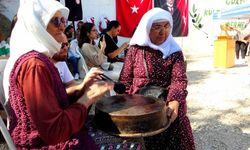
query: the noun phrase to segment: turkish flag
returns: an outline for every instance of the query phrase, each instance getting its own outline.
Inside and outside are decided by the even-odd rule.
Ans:
[[[188,0],[177,0],[177,6],[179,9],[181,14],[182,20],[181,18],[182,22],[181,20],[181,26],[182,32],[180,36],[187,36],[188,34],[188,19],[189,21],[188,15],[189,17],[188,12],[189,9],[188,4]]]
[[[141,18],[148,10],[152,9],[152,0],[116,0],[116,16],[117,20],[121,25],[121,29],[120,36],[129,37],[131,37],[133,32],[138,24]]]

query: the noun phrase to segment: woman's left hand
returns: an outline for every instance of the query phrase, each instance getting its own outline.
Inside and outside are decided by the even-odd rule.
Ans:
[[[166,110],[167,112],[167,117],[171,119],[170,120],[171,123],[174,122],[174,121],[177,117],[178,116],[179,102],[176,100],[175,100],[168,102],[167,108],[168,107]]]
[[[80,84],[79,83],[75,89],[77,98],[78,97],[81,97],[89,87],[97,81],[103,79],[100,76],[100,74],[103,74],[103,71],[102,70],[98,68],[92,67],[89,71],[84,78],[84,79]]]
[[[106,42],[104,37],[102,41],[100,41],[100,49],[102,53],[106,53],[104,51],[106,47]]]

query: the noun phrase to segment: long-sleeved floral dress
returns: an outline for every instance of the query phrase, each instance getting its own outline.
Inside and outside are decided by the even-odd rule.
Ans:
[[[157,135],[150,137],[145,138],[146,149],[172,149],[170,150],[176,149],[180,150],[183,149],[187,150],[191,150],[195,149],[191,126],[188,117],[186,116],[187,110],[186,102],[187,90],[186,90],[188,81],[187,80],[185,63],[183,53],[179,51],[172,54],[165,59],[162,58],[162,54],[159,50],[154,50],[148,47],[144,47],[135,45],[130,47],[126,55],[124,65],[119,78],[120,81],[125,84],[126,88],[126,93],[131,94],[137,94],[140,88],[146,85],[156,85],[161,86],[167,88],[168,94],[164,101],[168,102],[173,100],[177,100],[180,104],[179,109],[178,116],[174,122],[170,126],[167,130]],[[148,71],[148,77],[146,74],[146,70],[146,66]]]

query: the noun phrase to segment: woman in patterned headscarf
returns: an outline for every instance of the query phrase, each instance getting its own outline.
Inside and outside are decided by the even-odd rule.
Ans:
[[[87,74],[80,89],[74,97],[68,97],[58,72],[50,58],[60,50],[63,38],[66,20],[68,16],[69,10],[58,2],[54,0],[21,0],[18,12],[18,20],[12,32],[10,44],[11,52],[4,74],[4,87],[6,99],[6,105],[9,116],[9,131],[17,149],[95,149],[96,147],[88,136],[84,126],[88,113],[87,108],[107,91],[113,88],[113,84],[105,82],[94,82],[100,78],[101,71],[95,68]]]
[[[130,47],[126,55],[124,65],[120,75],[120,81],[126,85],[126,92],[129,94],[134,94],[139,93],[140,88],[146,85],[154,85],[166,88],[168,94],[165,99],[167,109],[167,117],[170,118],[171,125],[166,131],[154,136],[145,138],[146,149],[168,149],[173,150],[190,149],[195,149],[193,138],[192,131],[188,117],[186,116],[187,108],[186,103],[187,89],[186,91],[187,83],[187,78],[184,57],[181,49],[172,37],[171,33],[173,26],[172,18],[170,13],[160,8],[154,8],[145,14],[144,14],[130,42]]]

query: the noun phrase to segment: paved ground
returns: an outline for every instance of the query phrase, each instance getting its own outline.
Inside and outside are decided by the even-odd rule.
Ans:
[[[250,70],[245,63],[245,65],[236,65],[235,67],[226,69],[217,69],[213,67],[213,56],[204,56],[200,57],[196,56],[187,57],[188,66],[187,71],[189,82],[188,88],[189,94],[187,99],[189,111],[188,114],[191,121],[197,150],[250,150],[250,74]]]

